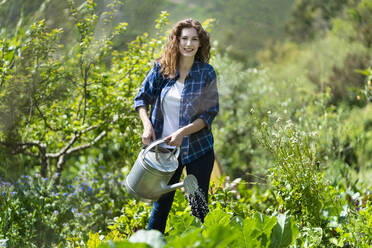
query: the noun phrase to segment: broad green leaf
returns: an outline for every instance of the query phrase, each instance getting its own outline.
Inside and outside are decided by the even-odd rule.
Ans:
[[[170,248],[181,248],[196,247],[200,247],[201,244],[203,240],[203,238],[201,234],[202,230],[202,228],[198,228],[191,230],[192,231],[182,233],[182,234],[169,237],[167,244],[165,247]]]
[[[271,242],[269,247],[272,248],[276,248],[287,247],[294,241],[297,236],[298,232],[298,230],[297,226],[293,222],[291,217],[287,217],[285,214],[281,214],[277,216],[278,223],[274,226],[271,236]]]
[[[243,226],[238,233],[240,234],[240,236],[238,240],[236,240],[236,246],[239,247],[250,248],[259,247],[259,241],[256,239],[252,237],[256,236],[254,234],[254,232],[258,232],[256,230],[256,223],[254,219],[252,218],[246,218],[243,223]]]
[[[260,247],[268,247],[270,235],[273,228],[277,222],[277,219],[273,216],[267,216],[260,213],[256,213],[254,216],[256,229],[257,230],[256,235],[258,236],[254,237],[260,242]]]
[[[239,234],[235,226],[223,225],[219,224],[221,225],[215,225],[211,227],[205,227],[208,229],[203,233],[204,241],[203,248],[222,248],[229,247],[230,244],[237,239],[240,238],[238,234]]]
[[[205,227],[216,225],[216,224],[225,226],[229,224],[230,222],[230,217],[232,217],[221,209],[216,209],[215,211],[209,212],[205,218],[204,222],[204,226],[207,226]]]

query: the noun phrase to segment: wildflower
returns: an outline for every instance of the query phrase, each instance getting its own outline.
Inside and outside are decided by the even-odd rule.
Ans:
[[[65,192],[63,195],[66,196],[69,194]]]
[[[56,215],[60,214],[59,213],[58,209],[57,211],[56,209],[53,214]]]

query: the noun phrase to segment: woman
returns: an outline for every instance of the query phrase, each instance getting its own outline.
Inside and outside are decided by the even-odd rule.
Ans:
[[[173,28],[170,35],[163,55],[155,62],[154,66],[145,79],[134,101],[134,107],[138,112],[144,127],[142,141],[144,145],[148,145],[152,140],[163,139],[167,142],[167,148],[180,146],[179,166],[168,184],[173,184],[179,182],[184,166],[188,174],[193,174],[196,178],[206,200],[208,200],[208,190],[210,178],[214,162],[213,141],[211,130],[211,125],[219,109],[215,70],[208,63],[210,56],[210,47],[209,34],[204,30],[199,22],[191,19],[187,19],[177,23]],[[164,233],[167,219],[173,200],[175,192],[173,191],[164,195],[154,203],[152,212],[147,229],[156,229]],[[206,213],[205,211],[198,217],[203,221]],[[148,108],[151,104],[150,119],[148,115]]]

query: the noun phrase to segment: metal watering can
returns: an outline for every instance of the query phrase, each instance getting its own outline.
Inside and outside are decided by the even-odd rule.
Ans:
[[[158,144],[167,143],[163,140],[156,140],[140,152],[135,163],[125,181],[125,186],[128,192],[132,195],[139,198],[151,200],[157,200],[161,195],[175,190],[179,188],[184,187],[187,194],[192,194],[198,189],[197,179],[191,174],[186,177],[183,182],[180,182],[169,186],[168,183],[178,167],[178,156],[180,152],[180,148],[178,146],[174,151],[164,152],[159,152]],[[155,151],[152,150],[155,146]]]

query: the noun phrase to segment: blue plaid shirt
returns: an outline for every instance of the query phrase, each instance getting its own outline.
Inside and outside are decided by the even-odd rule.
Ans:
[[[219,110],[218,95],[215,69],[209,64],[195,60],[189,73],[185,80],[180,102],[179,124],[180,128],[185,126],[191,123],[198,118],[202,118],[207,126],[197,132],[184,137],[181,148],[181,159],[183,164],[187,164],[195,160],[203,155],[207,152],[213,149],[213,137],[211,131],[211,124]],[[151,106],[150,119],[154,129],[156,138],[160,139],[163,129],[163,119],[162,106],[163,100],[166,94],[179,77],[178,71],[175,78],[169,79],[160,73],[161,67],[158,62],[154,66],[146,77],[137,95],[134,100],[134,109],[144,105],[147,109],[150,104]]]

